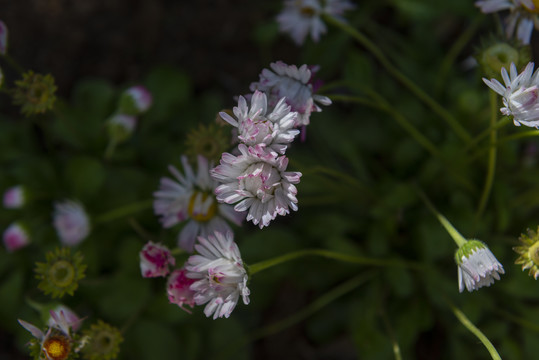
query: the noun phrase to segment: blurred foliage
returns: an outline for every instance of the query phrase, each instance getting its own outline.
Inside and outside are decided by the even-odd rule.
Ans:
[[[140,117],[133,137],[118,146],[110,160],[103,157],[107,143],[105,121],[113,112],[122,90],[103,79],[80,79],[68,99],[58,99],[54,111],[34,117],[0,114],[0,189],[23,183],[32,193],[31,201],[21,210],[0,209],[1,227],[21,218],[31,227],[32,244],[14,254],[0,248],[0,321],[3,331],[14,335],[13,340],[22,353],[30,335],[16,323],[17,317],[41,325],[40,315],[29,306],[27,299],[40,303],[51,301],[37,289],[33,266],[58,245],[51,218],[53,201],[74,197],[84,204],[92,219],[92,234],[76,248],[83,253],[88,273],[73,296],[61,299],[91,324],[100,318],[122,330],[123,338],[119,359],[212,359],[227,358],[394,359],[393,344],[398,343],[403,359],[489,359],[487,351],[459,322],[448,305],[448,300],[462,310],[490,339],[504,359],[535,359],[539,350],[538,284],[514,263],[517,256],[512,250],[522,232],[537,226],[539,199],[537,138],[501,141],[524,130],[509,125],[498,130],[497,161],[494,185],[484,213],[476,216],[487,169],[488,138],[468,149],[445,122],[386,72],[367,50],[344,33],[332,27],[319,43],[308,42],[296,53],[297,64],[320,64],[325,93],[365,97],[373,90],[435,145],[440,156],[432,156],[397,121],[393,114],[378,107],[339,101],[312,115],[305,142],[296,141],[288,153],[290,170],[304,173],[298,188],[299,211],[274,222],[262,231],[249,223],[234,230],[244,261],[249,264],[305,248],[322,248],[350,255],[389,259],[402,259],[420,263],[420,269],[360,265],[313,257],[287,262],[250,278],[251,305],[239,304],[229,319],[208,320],[198,307],[191,316],[166,300],[165,279],[144,279],[140,276],[138,252],[149,238],[174,247],[180,226],[163,230],[149,206],[140,211],[107,221],[105,215],[118,208],[150,200],[169,164],[179,164],[189,130],[213,123],[218,112],[235,104],[217,89],[195,90],[188,74],[180,68],[157,66],[140,82],[149,89],[155,101],[149,111]],[[347,17],[349,23],[370,37],[388,56],[393,64],[443,105],[474,138],[489,127],[488,89],[481,81],[480,69],[463,66],[482,37],[496,28],[493,19],[485,19],[469,0],[451,1],[393,0],[361,2]],[[484,240],[506,269],[501,281],[477,292],[459,294],[453,241],[413,191],[417,183],[437,207],[466,237]],[[253,340],[252,334],[295,314],[355,275],[372,271],[372,277],[288,328]],[[261,69],[279,58],[270,50],[284,39],[269,20],[250,30],[263,60]],[[455,58],[447,59],[452,47],[472,25],[477,30]],[[268,20],[275,16],[273,8],[268,10]]]

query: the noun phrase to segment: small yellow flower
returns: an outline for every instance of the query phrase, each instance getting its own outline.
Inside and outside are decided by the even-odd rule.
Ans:
[[[538,236],[539,226],[538,231],[534,231],[529,229],[527,231],[528,235],[522,233],[519,239],[522,245],[520,246],[513,247],[513,250],[520,255],[515,262],[515,264],[522,264],[522,271],[529,269],[529,275],[534,277],[536,281],[539,276],[539,234]]]
[[[72,296],[74,292],[78,287],[78,282],[85,277],[85,272],[87,265],[83,263],[83,255],[79,252],[71,254],[70,248],[64,247],[47,253],[46,256],[47,263],[37,262],[35,270],[36,278],[40,280],[38,288],[44,291],[45,295],[51,294],[52,298],[63,297],[66,293]]]

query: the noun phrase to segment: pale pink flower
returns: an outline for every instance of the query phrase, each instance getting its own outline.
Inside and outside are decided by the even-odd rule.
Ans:
[[[50,316],[48,322],[48,326],[56,328],[69,335],[69,328],[75,332],[79,330],[82,324],[83,319],[82,319],[72,310],[68,307],[64,305],[58,305],[52,310],[50,310]]]
[[[242,212],[248,211],[246,220],[252,222],[262,228],[267,225],[278,215],[285,215],[289,213],[289,209],[297,210],[296,186],[292,185],[300,182],[301,172],[285,172],[289,160],[284,156],[277,156],[265,152],[263,146],[248,147],[241,143],[238,148],[241,155],[237,156],[227,153],[223,153],[220,165],[211,170],[212,176],[222,184],[215,191],[218,201],[230,204],[236,204],[234,210]]]
[[[169,266],[175,266],[175,260],[170,251],[166,246],[149,241],[149,242],[145,244],[139,254],[140,258],[140,265],[141,273],[144,278],[155,277],[164,277],[168,275],[169,271]]]
[[[270,150],[282,154],[286,151],[288,144],[292,142],[297,134],[299,134],[299,130],[293,128],[298,114],[290,111],[290,106],[285,103],[286,98],[282,98],[273,106],[273,110],[269,111],[268,107],[266,94],[256,90],[250,99],[250,108],[243,96],[239,96],[238,106],[233,108],[236,119],[224,112],[220,113],[221,118],[229,123],[238,129],[238,139],[243,143],[249,146],[254,146],[258,144],[262,144]]]
[[[10,188],[5,191],[3,197],[3,203],[4,207],[10,209],[15,209],[20,208],[25,205],[26,200],[25,191],[23,186],[19,185]]]
[[[53,223],[61,242],[65,245],[70,246],[76,245],[83,241],[88,235],[90,231],[90,226],[89,219],[82,205],[78,202],[70,200],[66,200],[62,202],[55,203],[53,218]]]
[[[124,93],[131,97],[139,113],[144,113],[149,109],[152,104],[153,100],[151,93],[143,86],[138,85],[128,88]]]
[[[270,107],[275,105],[278,101],[284,97],[287,104],[291,106],[291,111],[298,113],[295,125],[296,127],[310,124],[310,116],[312,112],[319,112],[323,110],[316,104],[330,105],[331,101],[328,97],[314,94],[313,83],[314,83],[313,76],[318,69],[315,65],[310,67],[305,64],[298,68],[296,65],[288,65],[281,61],[278,61],[270,64],[271,69],[263,69],[259,77],[259,81],[251,83],[250,88],[251,91],[260,91],[265,92],[268,96],[268,102]]]
[[[8,252],[13,252],[28,245],[30,242],[29,236],[27,232],[23,226],[20,223],[16,222],[10,225],[3,233],[3,241],[6,248]]]
[[[3,21],[0,20],[0,54],[4,55],[7,53],[8,43],[8,29],[6,25]]]
[[[207,304],[204,310],[205,315],[209,317],[213,315],[213,319],[220,317],[228,318],[238,302],[241,295],[245,305],[249,304],[249,298],[250,292],[247,286],[248,275],[244,267],[238,247],[234,241],[231,231],[224,234],[216,232],[208,237],[198,237],[198,243],[194,246],[198,254],[190,256],[185,266],[187,272],[186,277],[196,280],[189,288],[195,292],[194,300],[197,305]]]
[[[196,280],[186,277],[186,269],[182,268],[183,269],[177,269],[172,272],[167,281],[167,290],[168,298],[171,303],[177,304],[180,308],[188,313],[191,313],[191,311],[185,308],[184,305],[194,308],[195,302],[194,298],[195,292],[189,288]]]
[[[324,5],[318,0],[287,0],[283,11],[277,17],[280,31],[288,33],[298,45],[302,45],[309,34],[314,42],[319,42],[321,34],[325,34],[327,30],[325,25],[321,18],[322,14],[329,15],[341,19],[341,15],[347,10],[353,9],[355,6],[347,0],[327,0],[323,1]]]
[[[498,80],[494,79],[489,80],[482,78],[486,85],[503,97],[503,107],[499,110],[505,115],[512,116],[514,124],[517,126],[523,125],[531,127],[539,127],[539,70],[533,71],[534,63],[529,63],[523,72],[518,74],[515,64],[512,62],[509,75],[505,68],[502,68],[501,73],[505,85],[502,85]]]
[[[231,206],[217,203],[214,192],[218,184],[210,176],[208,159],[198,155],[198,166],[196,175],[186,157],[182,156],[181,160],[183,165],[184,174],[174,167],[169,165],[169,171],[173,174],[174,179],[166,177],[161,179],[159,190],[154,193],[154,213],[159,216],[163,227],[169,228],[179,223],[187,221],[178,238],[178,246],[189,252],[193,252],[193,246],[197,236],[204,236],[215,231],[229,231],[230,227],[224,219],[240,225],[244,215],[236,213]]]

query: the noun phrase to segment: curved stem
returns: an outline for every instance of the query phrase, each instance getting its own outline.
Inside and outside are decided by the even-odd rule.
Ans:
[[[497,153],[496,141],[497,139],[497,130],[493,127],[496,123],[497,107],[497,94],[493,92],[490,92],[491,115],[490,122],[491,128],[492,128],[490,136],[490,146],[488,160],[488,168],[486,176],[484,188],[480,200],[477,211],[476,218],[479,220],[485,208],[489,198],[493,184],[496,165]]]
[[[504,116],[497,122],[493,125],[492,125],[477,136],[468,144],[464,150],[466,152],[473,148],[480,141],[487,136],[490,135],[493,130],[496,130],[510,123],[512,123],[511,122],[509,118],[510,117]]]
[[[344,262],[366,265],[379,266],[404,267],[415,268],[421,268],[420,263],[411,262],[395,259],[378,259],[344,254],[322,249],[306,249],[289,253],[270,259],[253,264],[249,266],[249,273],[251,276],[259,272],[272,267],[288,261],[307,256],[318,256],[332,259]]]
[[[457,308],[448,301],[450,307],[454,314],[461,323],[473,334],[480,340],[489,352],[493,360],[502,360],[499,354],[488,338],[471,322],[461,310]]]
[[[467,242],[467,241],[456,229],[447,219],[446,217],[439,213],[431,202],[421,189],[416,185],[414,187],[420,197],[424,202],[431,212],[435,215],[442,225],[450,235],[453,239],[459,248]]]
[[[95,219],[94,222],[96,224],[104,223],[124,217],[131,214],[151,208],[153,204],[153,200],[145,200],[138,202],[134,203],[115,209],[103,214]]]
[[[331,16],[324,16],[325,21],[341,29],[350,35],[372,53],[385,68],[387,72],[407,88],[420,100],[428,106],[451,126],[456,134],[463,140],[467,142],[471,141],[471,136],[452,115],[430,96],[396,68],[383,53],[380,48],[364,35],[349,25]]]

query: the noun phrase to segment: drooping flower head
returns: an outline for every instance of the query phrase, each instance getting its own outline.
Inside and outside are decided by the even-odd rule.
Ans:
[[[85,277],[85,272],[87,265],[83,263],[83,256],[79,251],[72,255],[69,247],[49,251],[46,255],[47,262],[44,263],[38,262],[35,269],[36,277],[41,282],[37,285],[40,290],[44,291],[45,295],[51,294],[53,298],[62,297],[66,294],[73,295],[78,286],[78,282]]]
[[[318,0],[286,0],[284,10],[277,16],[277,21],[281,32],[288,33],[296,43],[298,45],[302,45],[309,34],[314,42],[319,42],[321,34],[325,34],[327,30],[325,25],[321,18],[322,13],[339,18],[347,10],[353,9],[354,5],[347,0],[326,0],[324,5]]]
[[[175,266],[175,260],[170,251],[166,246],[149,241],[149,242],[145,244],[139,254],[140,258],[140,265],[141,273],[144,278],[155,277],[164,277],[168,275],[169,271],[169,266]]]
[[[500,110],[504,115],[513,116],[513,121],[516,126],[524,125],[537,128],[539,125],[539,88],[538,71],[533,72],[534,63],[529,63],[523,72],[518,74],[516,67],[513,62],[510,68],[510,73],[508,74],[506,69],[502,68],[501,73],[505,86],[495,79],[489,80],[482,78],[486,85],[503,97],[503,102],[504,106]]]
[[[3,239],[4,245],[8,252],[13,252],[26,246],[30,243],[30,238],[27,231],[23,225],[19,222],[15,222],[10,225],[3,233]]]
[[[267,225],[278,215],[287,215],[290,209],[297,211],[297,200],[296,196],[297,190],[294,185],[300,182],[301,172],[285,172],[289,161],[285,156],[278,156],[266,152],[263,146],[248,147],[242,143],[238,147],[241,155],[237,156],[227,153],[223,154],[220,165],[211,170],[212,176],[222,184],[215,191],[218,201],[230,204],[236,204],[234,210],[241,212],[248,211],[246,220],[252,222],[262,228]]]
[[[534,28],[539,28],[539,19],[537,15],[539,8],[539,4],[537,4],[536,0],[483,0],[479,1],[476,1],[475,5],[484,13],[491,13],[500,11],[509,10],[510,12],[505,21],[506,25],[505,30],[506,35],[509,39],[515,36],[521,43],[526,45],[530,43],[531,36]]]
[[[90,226],[89,219],[82,205],[78,202],[70,200],[64,200],[66,201],[54,203],[53,223],[62,244],[70,246],[76,245],[83,241],[88,235],[90,231]]]
[[[172,272],[167,281],[167,293],[170,303],[177,304],[180,308],[188,313],[191,313],[191,311],[185,308],[184,305],[194,308],[195,302],[194,298],[195,292],[189,288],[196,281],[186,276],[187,271],[185,268],[177,269]]]
[[[119,107],[119,113],[129,115],[139,115],[147,111],[151,107],[153,100],[151,93],[144,86],[138,85],[126,89],[120,98]]]
[[[328,97],[320,95],[312,94],[316,89],[313,88],[314,80],[314,75],[318,67],[310,67],[305,64],[299,67],[292,65],[288,65],[281,61],[269,64],[271,69],[263,69],[260,75],[258,82],[253,82],[250,86],[251,91],[257,91],[265,92],[268,96],[268,103],[270,107],[275,106],[284,97],[286,103],[291,106],[291,111],[298,113],[295,125],[297,127],[310,124],[310,116],[312,112],[319,112],[323,110],[316,104],[330,105],[331,101]]]
[[[283,155],[289,143],[293,141],[299,130],[293,128],[298,114],[290,111],[290,106],[285,103],[285,98],[283,97],[276,103],[271,112],[269,112],[266,94],[256,90],[252,96],[250,106],[247,105],[247,102],[243,96],[239,96],[238,106],[233,108],[235,119],[225,112],[219,113],[222,118],[233,126],[238,128],[238,139],[243,143],[249,146],[253,146],[261,144],[269,150]]]
[[[459,291],[462,292],[465,288],[470,292],[477,290],[484,286],[489,286],[494,283],[494,280],[500,280],[499,274],[504,274],[503,266],[497,260],[489,249],[483,242],[476,240],[469,240],[456,251],[455,259],[458,266],[458,275]]]
[[[522,271],[529,269],[529,275],[534,277],[535,281],[539,276],[539,234],[538,236],[539,227],[537,232],[528,228],[527,234],[521,234],[520,239],[521,245],[513,248],[514,251],[520,255],[516,260],[514,264],[522,264]]]
[[[25,189],[22,185],[17,185],[8,189],[4,192],[3,199],[3,204],[5,208],[10,209],[17,209],[23,207],[26,202],[26,197],[27,197]]]
[[[163,227],[168,228],[184,221],[188,221],[180,233],[178,240],[178,246],[189,252],[193,252],[193,246],[197,236],[204,236],[215,231],[226,231],[231,230],[225,219],[240,225],[244,215],[235,212],[231,206],[217,203],[214,193],[218,183],[212,179],[209,171],[210,165],[207,159],[201,156],[198,157],[198,166],[196,175],[186,157],[182,156],[181,160],[183,165],[184,174],[174,167],[169,165],[169,170],[173,175],[175,179],[165,177],[161,179],[159,191],[154,193],[154,210],[156,215],[160,216]]]
[[[195,292],[194,300],[197,305],[207,304],[204,310],[205,315],[209,317],[213,315],[213,319],[220,317],[228,318],[238,302],[241,295],[245,305],[249,304],[249,290],[247,286],[248,275],[244,267],[238,247],[234,241],[232,232],[223,233],[216,232],[206,237],[198,237],[198,244],[194,245],[198,254],[190,256],[186,263],[187,277],[196,280],[189,288]]]

